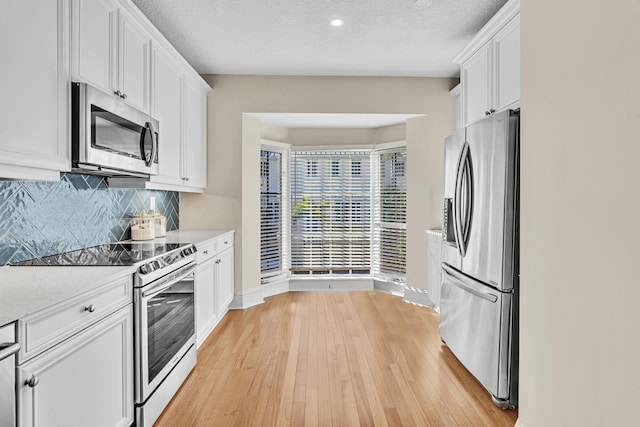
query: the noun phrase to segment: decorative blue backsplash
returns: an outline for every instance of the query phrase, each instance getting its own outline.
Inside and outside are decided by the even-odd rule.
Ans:
[[[135,189],[109,188],[104,177],[68,173],[61,175],[61,182],[43,182],[0,180],[0,265],[123,240],[130,238],[128,215],[149,209],[150,196],[156,196],[156,209],[167,216],[167,230],[177,230],[179,225],[179,194],[175,192]]]

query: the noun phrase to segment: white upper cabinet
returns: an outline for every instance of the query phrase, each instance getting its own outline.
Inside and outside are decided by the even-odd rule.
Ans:
[[[114,94],[141,111],[149,112],[150,52],[151,38],[118,3],[112,0],[72,0],[72,48],[71,52],[72,70],[72,80],[86,82],[106,92]]]
[[[0,98],[0,178],[51,180],[59,180],[59,171],[70,171],[69,117],[70,105],[69,64],[69,0],[52,1],[38,0],[8,0],[2,2],[2,10],[0,14],[0,55],[2,62],[0,69],[0,79],[3,83],[3,92]]]
[[[160,174],[151,178],[153,182],[172,185],[183,185],[182,174],[182,150],[183,140],[182,133],[183,129],[182,118],[183,71],[170,55],[163,50],[154,48],[152,56],[153,70],[152,88],[153,96],[153,102],[152,115],[160,122],[160,139],[161,151],[158,157]]]
[[[469,59],[461,65],[461,79],[463,83],[462,97],[464,101],[463,114],[465,118],[465,125],[475,122],[489,113],[492,108],[492,45],[489,41]]]
[[[495,70],[495,81],[494,102],[496,110],[501,110],[510,106],[520,100],[520,83],[521,79],[520,52],[520,16],[517,15],[501,30],[497,33],[493,40],[493,46]]]
[[[462,120],[464,127],[494,112],[509,108],[518,108],[520,99],[520,0],[509,0],[496,14],[478,33],[466,47],[454,58],[454,62],[460,64],[460,70],[462,90]]]
[[[454,129],[460,129],[463,127],[462,122],[462,113],[461,90],[461,84],[459,84],[452,89],[451,89],[449,93],[453,97],[454,103]]]
[[[91,1],[73,0],[72,6],[73,18],[72,56],[73,64],[73,79],[86,82],[106,92],[111,92],[116,83],[115,69],[116,55],[114,43],[116,38],[117,6],[109,0],[95,0]]]
[[[191,187],[206,188],[207,184],[207,151],[206,128],[207,93],[202,91],[200,83],[187,78],[185,86],[185,100],[184,121],[186,129],[185,135],[184,154],[185,159],[183,172],[186,185]]]
[[[149,89],[150,77],[150,56],[151,40],[149,35],[140,28],[128,14],[124,10],[120,10],[119,17],[119,35],[118,88],[128,103],[142,111],[149,112],[150,88]]]
[[[159,154],[159,175],[151,177],[149,182],[143,184],[146,188],[188,192],[203,192],[207,185],[206,132],[207,95],[210,88],[198,77],[190,76],[180,64],[164,49],[155,46],[152,50],[153,77],[152,90],[152,115],[160,121]],[[112,185],[121,186],[131,185],[131,180],[111,179]]]

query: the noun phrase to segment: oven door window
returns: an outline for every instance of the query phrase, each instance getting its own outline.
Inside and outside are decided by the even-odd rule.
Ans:
[[[194,334],[194,297],[193,274],[182,281],[175,284],[148,300],[147,305],[148,358],[148,383],[151,383],[162,370]]]
[[[141,136],[143,132],[143,126],[136,124],[114,114],[104,110],[92,104],[91,109],[91,140],[92,147],[129,157],[143,160],[141,149]],[[151,138],[143,138],[143,145],[145,153],[151,153],[152,149],[152,143]]]

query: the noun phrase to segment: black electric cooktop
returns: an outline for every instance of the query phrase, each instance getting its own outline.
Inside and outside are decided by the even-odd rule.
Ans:
[[[166,253],[184,246],[184,244],[130,243],[117,243],[113,244],[106,244],[48,256],[19,262],[10,264],[14,266],[130,266]]]

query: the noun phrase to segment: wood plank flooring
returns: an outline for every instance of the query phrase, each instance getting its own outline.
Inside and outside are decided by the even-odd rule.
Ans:
[[[517,411],[503,411],[493,404],[489,395],[441,342],[438,331],[438,315],[434,311],[405,303],[400,298],[377,292],[290,292],[267,299],[265,304],[247,310],[229,312],[198,351],[198,364],[157,422],[156,427],[209,426],[417,426],[513,426],[517,418]]]

